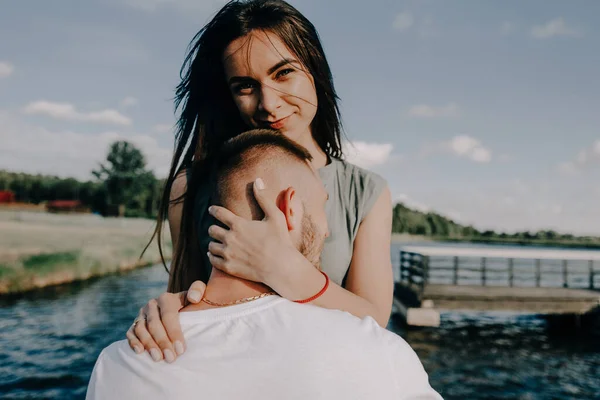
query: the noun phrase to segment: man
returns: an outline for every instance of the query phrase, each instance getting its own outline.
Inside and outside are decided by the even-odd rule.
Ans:
[[[175,364],[157,363],[147,356],[136,356],[129,348],[126,341],[117,342],[103,350],[95,366],[87,393],[87,399],[166,399],[193,398],[216,399],[437,399],[441,398],[429,385],[427,376],[416,354],[404,340],[381,327],[371,317],[360,319],[344,312],[293,302],[277,296],[267,286],[233,277],[213,268],[206,290],[204,302],[186,308],[179,316],[187,344],[187,350]],[[318,268],[320,252],[328,232],[325,210],[327,194],[318,176],[309,164],[310,154],[303,148],[283,136],[266,131],[258,130],[244,133],[227,142],[220,155],[217,176],[218,188],[215,200],[241,217],[260,218],[260,209],[249,189],[256,176],[261,176],[266,186],[265,190],[285,216],[290,236],[301,253]]]

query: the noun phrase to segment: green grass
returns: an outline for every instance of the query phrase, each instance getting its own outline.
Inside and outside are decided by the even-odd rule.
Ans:
[[[92,215],[67,215],[0,210],[0,295],[7,293],[14,293],[46,286],[118,272],[135,266],[160,262],[157,246],[153,242],[140,262],[139,257],[153,230],[155,222],[151,220],[131,218],[104,218]],[[165,257],[169,259],[172,247],[169,240],[164,240],[163,247]],[[167,228],[164,237],[168,239]]]
[[[26,270],[39,273],[50,272],[56,269],[77,264],[80,256],[80,251],[70,251],[68,252],[45,253],[28,256],[22,260],[23,268]]]
[[[4,264],[0,264],[0,279],[5,278],[9,276],[14,274],[15,272],[14,268]]]

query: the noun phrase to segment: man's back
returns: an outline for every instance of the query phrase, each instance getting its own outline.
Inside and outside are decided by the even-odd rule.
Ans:
[[[88,390],[87,399],[172,399],[197,397],[215,399],[395,399],[440,399],[439,395],[430,388],[425,371],[413,350],[399,336],[380,328],[372,318],[359,319],[347,313],[294,303],[279,297],[273,296],[241,305],[207,310],[180,313],[180,318],[187,344],[187,351],[172,364],[154,362],[147,354],[137,355],[132,352],[125,341],[117,342],[106,348],[97,361]]]

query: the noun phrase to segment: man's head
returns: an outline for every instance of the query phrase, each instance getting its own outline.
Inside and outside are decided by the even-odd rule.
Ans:
[[[320,179],[310,164],[311,156],[307,150],[284,136],[268,130],[257,129],[243,133],[229,140],[223,145],[217,158],[217,191],[215,195],[215,203],[223,206],[240,216],[257,220],[262,219],[264,215],[253,195],[252,186],[255,179],[260,177],[264,181],[266,197],[271,199],[284,214],[289,232],[299,251],[316,266],[320,268],[320,256],[324,241],[328,234],[328,228],[325,211],[325,204],[328,196]]]

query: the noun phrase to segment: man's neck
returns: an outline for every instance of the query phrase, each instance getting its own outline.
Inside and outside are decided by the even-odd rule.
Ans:
[[[230,303],[234,301],[259,295],[271,291],[269,287],[261,283],[254,282],[235,277],[225,273],[215,268],[213,268],[203,297],[212,302],[219,303]],[[189,311],[213,308],[215,307],[203,302],[188,306],[182,311]]]

